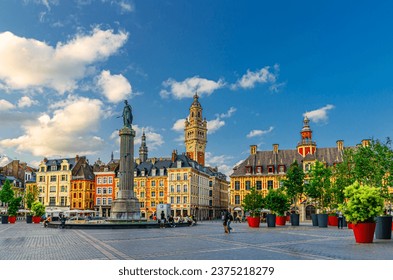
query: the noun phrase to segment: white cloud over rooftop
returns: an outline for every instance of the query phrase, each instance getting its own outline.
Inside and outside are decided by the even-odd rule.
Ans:
[[[78,81],[84,78],[89,74],[90,68],[93,64],[99,61],[104,60],[118,51],[124,44],[128,38],[128,34],[124,32],[114,33],[113,30],[103,30],[96,28],[89,34],[78,34],[72,39],[65,43],[59,42],[55,47],[51,46],[44,42],[34,39],[20,37],[8,31],[0,34],[0,79],[1,86],[13,89],[34,89],[39,90],[43,88],[53,89],[59,93],[69,92],[75,90],[78,86]]]

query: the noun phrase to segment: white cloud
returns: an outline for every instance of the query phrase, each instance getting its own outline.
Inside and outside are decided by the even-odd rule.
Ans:
[[[319,109],[314,110],[303,114],[303,117],[306,116],[312,121],[316,123],[321,122],[326,122],[328,119],[328,114],[327,116],[328,111],[335,108],[334,105],[331,105],[329,104]]]
[[[247,73],[242,76],[235,84],[231,85],[231,88],[234,89],[240,88],[247,89],[254,88],[256,84],[265,84],[269,83],[274,85],[277,79],[277,72],[279,71],[279,67],[278,65],[274,65],[274,73],[271,72],[269,66],[267,66],[254,72],[247,70]],[[273,90],[277,90],[278,86],[271,86],[270,88]]]
[[[185,124],[185,119],[181,119],[177,120],[174,124],[173,123],[172,130],[179,132],[184,132]]]
[[[120,1],[119,4],[122,13],[132,12],[134,11],[134,7],[133,4],[126,1]]]
[[[0,111],[4,111],[12,109],[15,107],[13,104],[6,100],[2,99],[0,99]]]
[[[146,144],[148,148],[149,151],[156,150],[164,144],[163,136],[155,131],[155,129],[151,127],[139,127],[138,125],[134,124],[133,123],[132,128],[135,130],[136,134],[134,141],[135,151],[135,153],[139,150],[139,146],[141,145],[141,140],[142,134],[144,131],[146,138]],[[116,130],[111,134],[110,139],[114,140],[116,141],[116,145],[119,146],[120,142],[119,131]],[[138,154],[135,154],[134,155],[134,157],[138,157]]]
[[[34,105],[38,104],[38,101],[34,100],[33,101],[30,97],[26,96],[24,96],[20,98],[18,102],[18,106],[19,108],[32,107],[30,106]]]
[[[12,161],[12,159],[5,155],[0,155],[0,167],[2,167],[6,165]]]
[[[78,87],[77,83],[91,72],[90,67],[98,61],[105,60],[111,55],[117,52],[119,48],[123,46],[127,39],[128,34],[124,32],[120,32],[116,34],[111,30],[101,30],[95,27],[89,35],[78,34],[72,39],[65,43],[58,42],[55,48],[38,40],[19,37],[10,32],[6,32],[0,33],[0,78],[0,83],[9,88],[14,89],[35,89],[39,91],[44,87],[53,89],[61,94],[68,91],[73,91]]]
[[[35,156],[44,156],[48,157],[55,156],[73,156],[76,154],[82,154],[86,155],[95,153],[101,149],[103,144],[103,140],[93,134],[98,130],[101,118],[101,110],[102,102],[96,99],[92,99],[70,96],[67,102],[59,103],[52,105],[56,109],[52,114],[44,113],[33,122],[23,125],[24,135],[14,138],[5,139],[0,141],[0,146],[7,148],[15,147],[18,152],[27,152],[31,153]]]
[[[133,124],[133,128],[136,132],[136,136],[135,145],[136,145],[140,146],[141,142],[142,132],[143,130],[145,132],[146,140],[146,144],[149,150],[149,151],[156,150],[164,144],[163,136],[155,131],[155,129],[151,127],[145,127],[139,128],[139,126],[134,126]]]
[[[207,166],[216,167],[218,168],[218,171],[228,176],[232,173],[233,168],[232,167],[228,165],[228,162],[233,159],[232,158],[231,156],[222,155],[218,156],[214,156],[211,152],[207,152],[205,153],[206,159],[206,164]]]
[[[232,116],[234,112],[238,111],[237,110],[236,108],[232,107],[227,111],[227,113],[220,114],[220,118],[228,118]]]
[[[103,90],[103,95],[107,98],[109,102],[113,103],[117,103],[126,99],[131,93],[132,89],[130,84],[126,78],[122,75],[111,75],[110,71],[102,71],[100,76],[98,78],[97,84]]]
[[[204,94],[208,95],[212,94],[215,90],[219,89],[225,86],[225,82],[221,79],[216,82],[211,80],[209,80],[202,78],[197,77],[199,76],[195,76],[191,78],[188,78],[181,82],[178,82],[172,79],[169,79],[163,82],[162,85],[167,88],[169,88],[169,91],[165,89],[160,92],[161,97],[166,98],[172,95],[176,99],[181,99],[186,98],[193,97],[197,91],[200,96]]]
[[[274,127],[270,126],[268,130],[254,130],[250,131],[247,135],[247,138],[257,137],[258,136],[262,136],[269,133],[273,131]]]
[[[216,118],[216,119],[208,121],[207,122],[208,134],[212,134],[225,125],[225,121],[221,120],[220,118]]]

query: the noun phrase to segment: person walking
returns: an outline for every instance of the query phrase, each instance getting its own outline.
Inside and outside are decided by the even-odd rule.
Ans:
[[[339,211],[338,214],[338,227],[339,229],[343,229],[343,215],[341,211]]]
[[[226,213],[222,216],[224,217],[223,222],[224,232],[228,234],[230,233],[229,226],[228,228],[229,217],[228,213]]]
[[[233,220],[234,220],[232,215],[229,211],[227,215],[228,216],[228,220],[227,224],[228,228],[229,231],[233,230],[230,225]]]

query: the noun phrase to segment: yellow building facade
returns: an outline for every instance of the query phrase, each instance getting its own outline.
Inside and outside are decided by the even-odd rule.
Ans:
[[[36,181],[38,192],[38,200],[46,206],[47,211],[57,210],[62,211],[70,210],[70,199],[72,172],[74,168],[80,160],[86,161],[85,157],[76,156],[75,158],[51,159],[44,159],[40,164],[36,176]]]
[[[249,193],[251,187],[255,187],[264,197],[268,193],[269,189],[276,189],[282,186],[282,182],[286,177],[286,173],[292,163],[296,161],[301,164],[305,173],[307,178],[307,174],[311,167],[317,160],[324,163],[327,166],[332,166],[342,161],[344,146],[344,142],[341,140],[336,141],[336,146],[327,148],[318,148],[317,143],[313,140],[308,118],[306,116],[303,121],[303,127],[300,132],[300,140],[297,144],[295,149],[290,149],[280,150],[278,144],[272,144],[272,150],[258,151],[256,145],[250,145],[250,153],[248,157],[238,165],[234,167],[233,172],[230,176],[230,199],[229,204],[232,212],[236,215],[245,215],[242,205],[243,198]],[[315,206],[306,202],[300,205],[301,220],[307,220],[311,219],[311,214],[315,212]]]

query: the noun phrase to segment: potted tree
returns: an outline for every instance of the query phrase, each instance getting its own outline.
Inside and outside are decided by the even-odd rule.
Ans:
[[[32,205],[31,209],[33,214],[33,223],[40,223],[41,219],[41,218],[45,213],[45,206],[39,201],[35,201]]]
[[[5,203],[6,211],[7,215],[2,215],[2,224],[7,224],[8,222],[8,208],[9,204],[14,197],[14,192],[12,189],[10,181],[7,178],[6,180],[2,187],[0,191],[0,200],[4,205]]]
[[[285,225],[286,219],[285,212],[289,209],[290,205],[289,199],[287,195],[284,193],[282,189],[270,189],[265,199],[265,207],[272,211],[273,214],[276,214],[276,225],[281,226]]]
[[[264,201],[263,197],[260,192],[256,191],[255,187],[252,187],[249,193],[245,196],[243,200],[242,205],[245,211],[245,212],[249,212],[249,216],[247,219],[248,223],[250,227],[259,227],[260,223],[260,212],[263,207]]]
[[[10,223],[14,223],[16,222],[17,214],[18,210],[22,200],[22,197],[13,197],[9,203],[8,206],[8,222]]]
[[[299,226],[300,220],[300,215],[298,212],[297,203],[300,199],[303,193],[304,189],[304,177],[305,175],[302,168],[295,159],[291,165],[286,175],[286,179],[282,181],[285,188],[287,194],[291,199],[294,206],[294,210],[292,212],[290,216],[290,221],[292,226]]]
[[[354,173],[356,178],[360,184],[370,185],[379,189],[381,195],[385,201],[385,205],[391,205],[391,196],[389,193],[389,187],[393,185],[393,152],[391,148],[391,141],[388,137],[386,142],[372,139],[365,145],[359,146],[353,156],[354,168]],[[376,217],[376,238],[381,239],[391,239],[392,221],[392,215],[382,214]]]
[[[32,218],[33,216],[31,212],[31,208],[33,203],[37,198],[37,193],[38,195],[37,188],[35,187],[32,188],[34,189],[30,189],[26,190],[26,192],[24,196],[25,205],[26,209],[30,210],[30,214],[29,212],[26,216],[26,222],[28,223],[32,223]]]
[[[317,160],[310,170],[310,177],[309,182],[306,186],[306,194],[310,197],[316,202],[316,206],[318,210],[318,227],[328,227],[328,215],[326,212],[329,205],[330,198],[331,194],[331,182],[330,178],[331,176],[331,172],[330,168],[325,166],[325,164]]]
[[[365,185],[360,185],[357,181],[344,189],[344,194],[347,200],[345,203],[341,204],[339,208],[342,210],[347,220],[353,224],[353,228],[355,239],[357,243],[372,243],[373,241],[374,233],[376,225],[375,221],[375,217],[382,214],[384,209],[384,200],[378,188]]]

